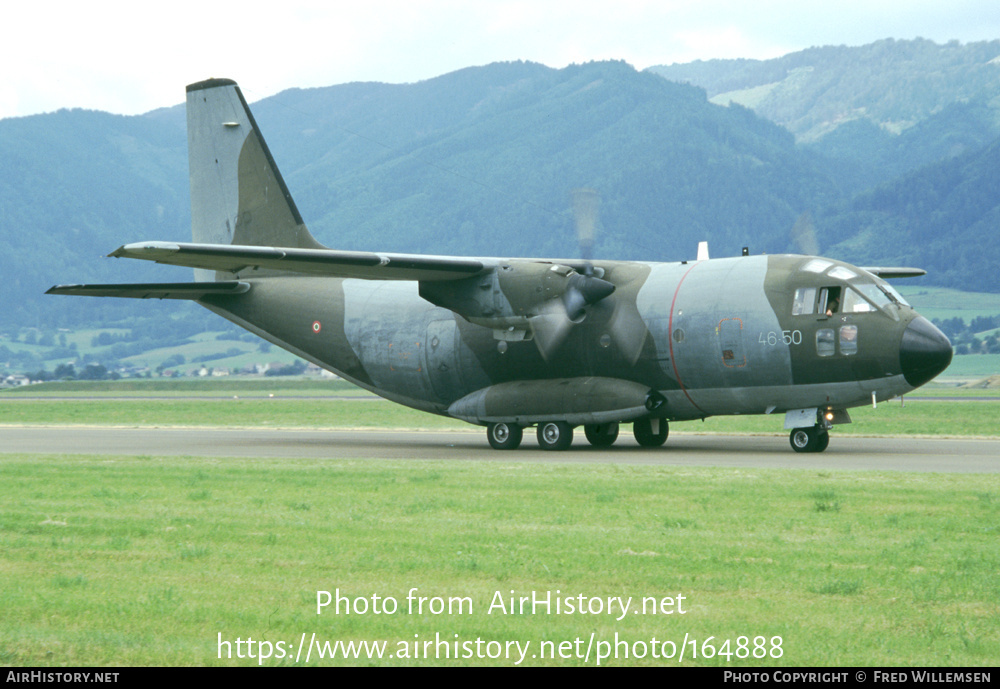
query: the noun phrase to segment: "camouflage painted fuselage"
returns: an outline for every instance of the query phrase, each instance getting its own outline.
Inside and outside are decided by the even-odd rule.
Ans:
[[[909,306],[886,298],[879,306],[867,300],[855,302],[855,310],[828,315],[815,307],[793,315],[797,289],[835,289],[845,294],[857,285],[874,286],[886,284],[862,270],[829,260],[828,267],[849,270],[854,276],[846,280],[801,269],[816,258],[780,255],[662,264],[597,262],[617,291],[591,308],[547,358],[532,340],[499,340],[494,329],[476,324],[421,297],[418,283],[303,277],[271,277],[250,281],[252,289],[241,295],[206,298],[202,303],[221,315],[381,396],[416,408],[480,423],[498,419],[531,423],[531,408],[554,418],[573,414],[565,381],[596,378],[622,382],[626,399],[636,385],[662,394],[667,404],[656,411],[658,417],[681,420],[728,414],[764,414],[811,407],[843,409],[906,393],[936,374],[942,356],[920,354],[946,340]],[[515,408],[477,416],[460,404],[465,397],[496,385],[538,380],[521,416]],[[626,404],[616,421],[628,421],[647,413]],[[904,332],[931,345],[905,348]],[[631,308],[638,313],[638,321],[621,316]],[[841,338],[846,327],[851,340]]]

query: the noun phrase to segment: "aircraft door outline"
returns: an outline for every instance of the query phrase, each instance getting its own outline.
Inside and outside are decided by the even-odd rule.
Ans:
[[[719,343],[723,366],[732,369],[740,369],[746,367],[748,362],[744,345],[744,334],[743,319],[736,317],[721,319],[716,329],[719,337]]]

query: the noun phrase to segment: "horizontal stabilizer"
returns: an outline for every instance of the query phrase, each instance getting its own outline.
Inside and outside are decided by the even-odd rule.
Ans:
[[[181,283],[96,284],[88,285],[61,285],[50,288],[45,294],[104,297],[115,297],[145,299],[167,299],[198,300],[210,295],[228,295],[246,293],[250,288],[250,283],[235,281],[222,281],[224,282]]]
[[[872,274],[884,279],[914,277],[918,277],[926,274],[925,270],[917,268],[903,267],[863,267],[863,269]]]
[[[481,272],[487,267],[481,260],[467,258],[426,256],[415,254],[398,254],[275,247],[161,242],[143,242],[124,245],[109,256],[142,259],[160,263],[229,272],[235,274],[248,269],[266,269],[319,276],[384,280],[451,280],[465,278]],[[239,277],[252,277],[252,272]]]

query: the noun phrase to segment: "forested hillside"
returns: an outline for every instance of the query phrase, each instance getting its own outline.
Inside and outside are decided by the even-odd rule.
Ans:
[[[813,220],[821,252],[861,263],[907,263],[928,269],[928,282],[970,290],[1000,291],[1000,249],[994,239],[1000,232],[1000,41],[938,44],[928,40],[898,41],[889,39],[862,47],[832,46],[814,48],[771,60],[719,60],[649,68],[652,73],[705,88],[712,102],[741,104],[796,134],[801,146],[828,159],[830,174],[851,197],[825,207]]]
[[[888,263],[927,266],[932,270],[934,284],[969,289],[977,283],[996,292],[1000,262],[996,239],[1000,236],[1000,143],[1000,139],[985,149],[954,158],[859,195],[843,207],[829,209],[817,224],[827,236],[830,253],[861,264]]]
[[[996,132],[1000,90],[1000,40],[965,44],[955,41],[942,45],[923,39],[903,41],[888,39],[860,47],[836,46],[815,47],[770,60],[714,60],[653,67],[649,70],[673,81],[686,82],[705,88],[712,101],[723,105],[734,101],[791,130],[801,141],[815,141],[848,122],[866,120],[896,134],[934,116],[955,103],[986,103],[993,110],[992,123]]]
[[[286,92],[253,104],[254,113],[308,225],[320,241],[336,248],[474,255],[577,256],[570,204],[572,188],[595,188],[602,198],[595,254],[610,258],[664,260],[692,259],[698,240],[709,239],[713,255],[797,250],[791,229],[811,217],[821,253],[865,263],[911,263],[930,270],[928,281],[969,289],[1000,291],[998,243],[982,239],[996,235],[997,199],[996,103],[986,98],[992,83],[978,70],[972,86],[959,87],[953,70],[925,86],[943,85],[946,94],[926,96],[937,105],[917,112],[878,106],[907,126],[899,134],[872,118],[859,117],[812,143],[797,143],[793,132],[743,106],[712,103],[703,87],[676,83],[615,61],[553,69],[526,62],[471,68],[412,85],[352,84]],[[144,239],[183,240],[190,238],[185,124],[183,105],[132,118],[78,110],[0,121],[0,268],[4,276],[0,328],[106,323],[145,312],[169,313],[177,304],[43,297],[49,285],[68,282],[175,281],[190,278],[184,269],[100,258],[121,244]],[[906,42],[889,42],[879,51],[912,50]],[[843,107],[877,109],[854,99]]]
[[[321,89],[289,91],[254,105],[255,114],[309,226],[320,240],[337,248],[477,255],[575,256],[578,251],[570,209],[570,190],[579,187],[597,188],[602,200],[596,253],[609,257],[675,260],[692,257],[698,240],[709,239],[717,253],[738,253],[742,245],[769,252],[789,249],[789,231],[799,215],[837,197],[837,187],[816,155],[796,148],[791,134],[744,109],[710,105],[703,90],[642,73],[623,63],[596,63],[554,70],[527,62],[468,69],[414,85],[352,84]],[[143,239],[187,239],[188,196],[183,111],[179,108],[131,118],[76,110],[0,122],[0,198],[3,271],[20,277],[6,286],[4,324],[38,318],[89,319],[94,308],[124,313],[150,306],[41,297],[43,289],[57,282],[187,279],[186,271],[97,258],[123,243]]]

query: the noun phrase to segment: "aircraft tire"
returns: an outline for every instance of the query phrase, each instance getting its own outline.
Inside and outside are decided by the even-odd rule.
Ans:
[[[518,448],[523,438],[523,428],[515,424],[500,422],[498,423],[492,423],[487,426],[487,430],[488,440],[492,448],[498,450],[514,450]]]
[[[794,451],[801,453],[808,453],[820,451],[821,441],[819,429],[816,426],[807,428],[798,428],[794,429],[790,432],[789,439],[790,444]],[[825,433],[827,445],[829,441],[829,435]],[[825,449],[825,444],[822,448]]]
[[[619,433],[619,423],[608,423],[606,424],[589,424],[584,426],[585,434],[588,441],[591,445],[597,448],[607,448],[614,444],[618,437]]]
[[[539,445],[542,449],[555,451],[568,449],[572,443],[573,435],[573,427],[565,421],[553,421],[538,424],[537,429],[537,437]]]
[[[667,439],[669,432],[668,420],[660,418],[659,421],[659,432],[653,433],[652,419],[640,419],[633,423],[633,433],[636,440],[641,447],[659,447],[663,445]]]
[[[816,452],[822,452],[826,450],[828,446],[830,441],[830,437],[828,432],[824,430],[819,432],[818,441]]]

